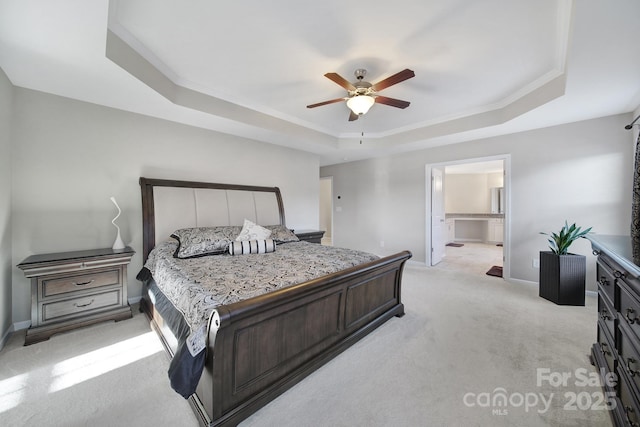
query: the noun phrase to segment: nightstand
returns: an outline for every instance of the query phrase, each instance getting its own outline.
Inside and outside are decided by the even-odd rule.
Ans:
[[[54,334],[108,320],[120,320],[131,318],[132,314],[127,298],[127,266],[135,253],[132,248],[127,247],[120,250],[102,249],[35,255],[30,256],[17,265],[31,281],[31,325],[26,334],[25,345],[47,340]]]
[[[311,243],[320,243],[325,231],[319,230],[294,230],[294,234],[301,240],[307,241]]]

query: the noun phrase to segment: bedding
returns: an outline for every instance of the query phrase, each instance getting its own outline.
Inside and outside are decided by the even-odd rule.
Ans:
[[[277,291],[216,307],[211,312],[208,323],[193,333],[184,316],[160,290],[146,267],[137,276],[144,282],[140,306],[149,318],[151,327],[156,331],[172,360],[169,372],[172,386],[188,400],[200,424],[207,427],[224,427],[235,426],[392,318],[403,316],[405,312],[401,297],[402,274],[405,263],[412,256],[410,251],[403,251],[291,286],[285,285]],[[284,204],[279,188],[272,187],[146,178],[141,177],[139,181],[141,190],[143,227],[142,258],[146,262],[151,251],[175,231],[189,227],[240,226],[246,218],[257,224],[278,224],[263,227],[270,230],[277,247],[274,253],[236,256],[227,255],[205,255],[197,247],[192,254],[202,256],[181,260],[168,254],[169,262],[187,263],[224,257],[238,261],[265,260],[272,256],[282,256],[286,247],[299,240],[286,226]],[[198,331],[206,338],[206,348],[192,356],[188,342],[197,342]],[[253,292],[241,287],[240,294]],[[192,290],[196,291],[200,286],[197,282]],[[286,267],[282,276],[289,277]]]
[[[152,278],[158,288],[175,309],[181,313],[188,327],[188,336],[183,332],[179,337],[179,349],[171,363],[170,372],[172,387],[186,398],[194,392],[204,363],[205,334],[209,316],[217,306],[230,304],[314,279],[358,265],[379,259],[376,255],[349,249],[324,246],[303,241],[291,241],[285,244],[279,244],[274,252],[235,256],[220,254],[203,257],[177,258],[172,255],[178,250],[179,242],[166,241],[158,244],[151,252],[139,277],[142,280]]]
[[[241,231],[241,227],[237,226],[218,226],[214,227],[203,227],[185,228],[174,231],[170,236],[177,240],[177,246],[173,254],[174,257],[183,259],[188,258],[205,256],[223,253],[227,251],[229,244],[234,241]]]

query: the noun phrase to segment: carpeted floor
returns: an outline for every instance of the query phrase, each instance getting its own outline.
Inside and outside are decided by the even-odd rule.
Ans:
[[[537,287],[511,284],[486,275],[410,265],[405,268],[403,294],[407,314],[401,318],[394,318],[242,423],[242,427],[288,426],[610,426],[608,414],[605,410],[571,410],[570,395],[601,393],[601,388],[583,385],[578,379],[579,375],[596,374],[587,356],[596,336],[596,299],[588,296],[586,307],[557,306],[537,296]],[[23,347],[24,332],[16,333],[0,353],[0,425],[95,426],[137,425],[142,426],[198,426],[188,403],[170,389],[166,376],[167,360],[157,340],[149,331],[146,319],[136,312],[134,319],[116,323],[110,322],[52,337],[50,341]],[[565,385],[554,386],[546,379],[555,374],[570,375]],[[504,406],[493,400],[502,396],[508,398]]]
[[[52,336],[50,340],[24,347],[24,331],[15,332],[0,354],[0,426],[44,426],[48,427],[103,426],[198,426],[197,421],[187,401],[170,389],[166,373],[169,360],[155,333],[150,331],[147,319],[134,307],[134,318],[119,322],[106,322],[71,332]]]

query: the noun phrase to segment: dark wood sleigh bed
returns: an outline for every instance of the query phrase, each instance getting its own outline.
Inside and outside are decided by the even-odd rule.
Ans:
[[[412,256],[409,251],[399,253],[312,280],[232,304],[219,306],[210,316],[207,333],[206,363],[196,391],[188,400],[202,425],[211,426],[236,425],[392,317],[405,315],[401,299],[401,283],[404,264]],[[247,218],[260,224],[285,224],[283,201],[278,188],[140,178],[143,219],[143,254],[145,262],[156,243],[166,239],[174,230],[187,227],[242,224],[242,219]],[[149,316],[152,326],[158,333],[170,356],[176,351],[177,340],[156,308],[145,284],[140,308]]]

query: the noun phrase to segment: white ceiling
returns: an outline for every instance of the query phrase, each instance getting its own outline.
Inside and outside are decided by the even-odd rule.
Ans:
[[[636,0],[395,0],[301,2],[297,0],[225,2],[194,0],[0,0],[0,65],[14,85],[317,153],[324,165],[435,146],[633,111],[640,105],[640,24],[640,3]],[[347,95],[345,90],[322,75],[334,71],[353,82],[355,68],[368,69],[367,81],[375,82],[409,67],[417,76],[382,91],[382,95],[412,102],[405,110],[377,104],[357,121],[349,122],[347,106],[342,102],[307,110],[306,105]]]

